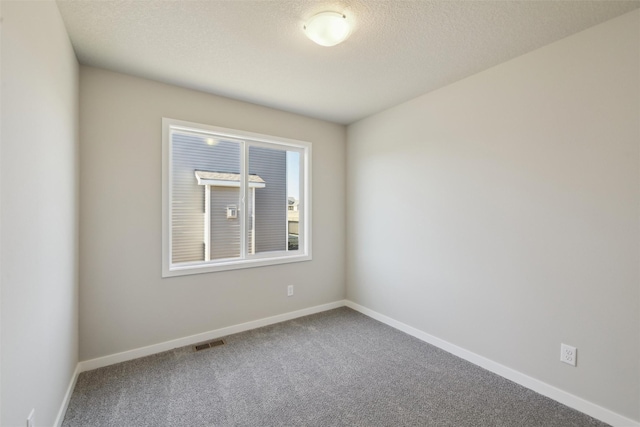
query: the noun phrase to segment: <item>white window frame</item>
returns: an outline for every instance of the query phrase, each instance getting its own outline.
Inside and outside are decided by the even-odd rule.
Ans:
[[[311,189],[312,144],[308,142],[249,132],[166,118],[162,118],[162,277],[169,277],[257,267],[312,260],[312,232],[311,221],[312,204]],[[207,134],[213,137],[231,138],[241,141],[241,179],[240,190],[243,195],[237,208],[244,219],[241,229],[241,257],[237,259],[211,260],[188,263],[172,264],[171,201],[171,136],[172,130]],[[254,146],[274,149],[274,145],[286,150],[299,152],[301,157],[300,166],[300,174],[299,227],[301,231],[298,243],[300,248],[295,251],[271,251],[248,255],[247,235],[248,209],[249,185],[246,185],[247,177],[249,147]],[[288,209],[284,208],[282,213],[286,222]]]

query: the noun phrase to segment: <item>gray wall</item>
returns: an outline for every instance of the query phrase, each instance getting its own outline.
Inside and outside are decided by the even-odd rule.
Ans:
[[[2,1],[1,74],[2,78],[1,121],[2,131],[0,181],[1,275],[1,371],[2,417],[0,423],[4,426],[22,426],[33,407],[38,426],[52,426],[76,366],[78,353],[77,292],[77,241],[78,237],[77,150],[78,65],[55,2],[20,2]]]
[[[83,66],[80,70],[80,179],[81,218],[80,223],[80,359],[85,360],[342,299],[345,291],[345,243],[344,212],[334,207],[345,203],[345,127],[267,108],[107,71]],[[171,118],[313,142],[313,261],[161,279],[161,117]],[[295,297],[286,298],[287,284],[296,284]]]
[[[639,12],[635,11],[353,124],[348,129],[348,299],[632,419],[640,420],[640,316],[639,237],[640,173]],[[574,368],[559,361],[560,342],[578,347],[578,367]]]
[[[251,174],[257,174],[267,182],[265,188],[257,189],[255,194],[256,208],[255,226],[256,230],[256,252],[278,251],[287,250],[287,229],[286,224],[287,216],[286,171],[286,152],[256,147],[250,147],[249,152],[249,169]]]

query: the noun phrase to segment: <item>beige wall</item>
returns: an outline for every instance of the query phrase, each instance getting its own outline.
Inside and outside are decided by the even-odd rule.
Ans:
[[[77,223],[78,219],[77,166],[78,65],[55,2],[22,2],[2,1],[2,23],[1,66],[2,84],[1,119],[2,135],[1,156],[1,272],[1,329],[2,341],[1,364],[2,418],[0,423],[4,426],[24,426],[31,409],[35,407],[35,421],[40,427],[53,425],[76,366],[78,350],[77,293]]]
[[[640,122],[639,11],[635,11],[348,126],[347,158],[348,184],[348,251],[347,297],[355,302],[632,419],[640,420],[639,164]],[[560,342],[578,347],[578,368],[559,362]]]
[[[81,237],[80,248],[80,360],[86,360],[342,299],[345,291],[345,211],[345,127],[272,109],[93,68],[80,67],[80,135],[81,139],[80,162]],[[162,279],[161,274],[161,117],[171,118],[313,142],[313,260],[307,262]],[[286,298],[286,286],[295,284],[295,297]]]

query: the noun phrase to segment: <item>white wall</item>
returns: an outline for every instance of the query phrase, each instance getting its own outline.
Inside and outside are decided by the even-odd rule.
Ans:
[[[2,79],[1,123],[2,131],[1,162],[1,275],[1,321],[2,349],[1,356],[2,426],[22,426],[33,407],[37,425],[53,425],[78,360],[77,287],[77,224],[78,216],[77,167],[78,65],[56,5],[52,2],[22,2],[2,1],[1,71]]]
[[[80,139],[80,213],[80,360],[86,360],[342,299],[345,291],[345,127],[267,108],[107,71],[83,66],[80,72]],[[161,122],[162,116],[177,119],[313,142],[313,261],[291,264],[161,279]],[[286,298],[287,284],[295,284],[295,297]]]
[[[639,260],[640,26],[640,11],[635,11],[353,124],[348,129],[347,163],[348,199],[347,296],[350,300],[635,420],[640,420],[640,323]],[[578,347],[578,368],[574,368],[559,361],[560,342]]]

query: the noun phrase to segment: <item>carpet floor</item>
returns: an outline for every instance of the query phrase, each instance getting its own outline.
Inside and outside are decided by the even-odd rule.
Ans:
[[[345,307],[225,337],[225,345],[196,352],[189,346],[83,373],[79,376],[63,423],[64,427],[115,426],[119,427],[246,426],[605,426],[605,424],[350,309]]]

